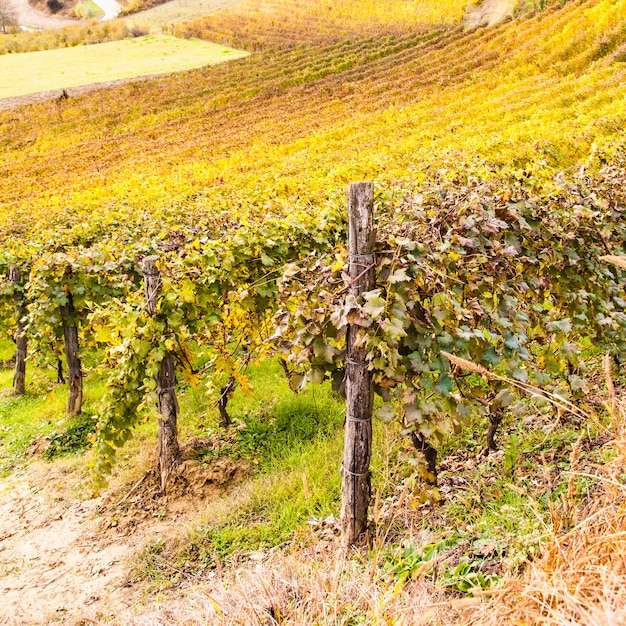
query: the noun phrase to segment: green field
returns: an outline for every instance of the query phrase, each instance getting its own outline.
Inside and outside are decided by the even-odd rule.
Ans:
[[[198,40],[185,40],[163,35],[149,35],[144,37],[94,45],[0,56],[0,98],[19,96],[46,91],[148,75],[168,73],[217,64],[232,59],[243,57],[249,53]]]

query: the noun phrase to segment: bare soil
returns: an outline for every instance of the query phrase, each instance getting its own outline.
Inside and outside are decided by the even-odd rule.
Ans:
[[[17,24],[33,28],[50,29],[60,28],[69,24],[77,23],[77,20],[64,17],[53,17],[48,11],[44,12],[35,8],[26,0],[7,0],[12,13],[16,15]]]
[[[208,466],[192,459],[183,463],[166,497],[159,495],[155,472],[149,472],[140,480],[123,485],[97,498],[85,499],[80,497],[81,470],[74,469],[69,461],[50,463],[34,461],[27,467],[0,481],[0,624],[14,625],[37,624],[86,624],[115,621],[117,616],[142,600],[140,592],[128,582],[134,559],[146,546],[184,531],[186,524],[199,515],[226,485],[246,475],[246,467],[223,458]]]
[[[42,13],[50,16],[59,17],[75,18],[74,9],[80,0],[29,0],[29,4],[34,8]]]

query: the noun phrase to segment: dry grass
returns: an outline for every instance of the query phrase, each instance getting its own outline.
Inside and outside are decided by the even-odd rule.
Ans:
[[[626,256],[607,255],[599,258],[605,261],[611,263],[620,267],[626,269]]]
[[[212,579],[192,588],[168,592],[157,603],[119,616],[120,623],[136,626],[175,624],[266,625],[295,625],[308,624],[342,626],[353,624],[412,626],[461,624],[474,626],[529,625],[621,626],[626,623],[626,452],[626,403],[624,399],[613,404],[611,431],[612,439],[605,447],[606,463],[595,466],[593,475],[579,472],[582,439],[574,443],[570,456],[570,482],[561,504],[552,508],[553,537],[545,546],[542,557],[532,564],[521,578],[511,575],[497,590],[479,593],[478,597],[455,600],[420,575],[401,586],[383,572],[385,537],[379,537],[368,553],[346,554],[340,550],[337,537],[318,540],[304,539],[300,548],[297,543],[286,553],[280,550],[254,555],[247,563],[232,571],[214,572]],[[428,539],[406,519],[408,523],[406,540],[418,546]],[[583,479],[593,487],[581,504],[576,492],[578,479]],[[607,367],[607,385],[613,386]]]
[[[459,623],[480,626],[515,624],[602,626],[626,625],[626,485],[623,480],[626,469],[626,400],[622,400],[612,411],[614,440],[607,445],[607,453],[614,453],[613,459],[597,468],[597,485],[588,497],[584,508],[572,510],[566,507],[553,517],[556,531],[555,536],[542,558],[532,565],[522,579],[510,579],[506,581],[498,598],[465,615]],[[564,533],[560,528],[572,523],[574,527]]]
[[[263,562],[251,563],[227,574],[222,580],[216,573],[214,582],[165,596],[158,605],[140,615],[128,613],[120,616],[120,623],[132,626],[153,626],[170,624],[201,625],[212,624],[250,626],[320,624],[338,626],[353,624],[404,624],[409,625],[444,623],[437,619],[435,605],[440,606],[443,595],[422,580],[408,583],[400,589],[381,578],[376,559],[355,559],[329,545],[324,549],[318,545],[305,551],[295,551],[291,554],[257,555]]]
[[[420,546],[434,538],[421,529],[410,507],[400,496],[392,513],[383,516],[376,502],[373,508],[379,532],[370,549],[347,553],[341,549],[336,522],[299,535],[290,547],[245,555],[246,562],[230,570],[220,566],[200,582],[190,578],[179,588],[166,591],[117,617],[119,625],[143,626],[212,624],[246,626],[290,625],[349,626],[357,624],[407,626],[435,625],[492,626],[510,625],[573,626],[626,626],[626,415],[626,398],[617,399],[610,371],[610,359],[604,359],[608,409],[612,419],[605,433],[611,436],[601,455],[607,460],[581,472],[584,436],[572,444],[568,485],[560,503],[551,505],[551,537],[544,546],[542,554],[521,576],[509,575],[496,589],[474,590],[475,597],[455,598],[420,572],[403,584],[387,573],[384,562],[390,542],[389,532],[397,542],[397,530],[402,527],[403,543]],[[579,489],[584,484],[591,489],[583,499]],[[457,366],[471,369],[476,364],[456,362]],[[220,517],[217,509],[211,510],[211,517]]]

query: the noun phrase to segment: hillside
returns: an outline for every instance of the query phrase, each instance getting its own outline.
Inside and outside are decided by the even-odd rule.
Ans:
[[[510,623],[610,624],[623,617],[624,406],[626,199],[626,0],[577,0],[518,3],[512,17],[490,27],[468,28],[463,1],[398,0],[249,0],[168,29],[178,37],[196,37],[251,52],[244,58],[0,112],[0,383],[0,472],[6,484],[0,538],[5,600],[18,623],[425,624]],[[376,393],[370,524],[364,543],[353,550],[340,550],[340,455],[346,416],[343,383],[350,364],[346,335],[356,331]],[[356,275],[346,247],[346,186],[361,180],[374,180],[377,241]],[[157,416],[160,436],[168,405],[178,419],[177,463],[156,471]],[[11,369],[27,348],[27,384],[21,391]],[[357,296],[353,286],[369,270],[377,272],[371,289]],[[45,543],[68,532],[54,552]],[[612,530],[608,541],[596,519]],[[593,543],[597,559],[583,553]]]
[[[7,224],[29,229],[42,212],[48,219],[60,210],[67,218],[81,220],[83,212],[98,216],[98,206],[114,204],[131,213],[147,207],[179,205],[185,214],[210,214],[211,206],[245,197],[250,204],[278,198],[288,201],[326,201],[329,190],[341,190],[351,179],[372,177],[383,182],[414,178],[441,163],[483,162],[486,168],[521,168],[540,163],[555,171],[583,160],[591,147],[618,136],[624,120],[622,41],[623,11],[622,3],[570,2],[529,19],[466,34],[458,26],[423,34],[383,36],[284,51],[271,50],[228,65],[135,84],[70,101],[2,113],[3,136],[0,192],[4,235],[12,234]],[[354,152],[351,144],[358,143],[357,157],[347,161],[343,156]],[[572,23],[576,38],[567,35]]]

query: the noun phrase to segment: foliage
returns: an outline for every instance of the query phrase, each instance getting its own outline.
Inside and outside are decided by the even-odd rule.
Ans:
[[[63,455],[83,452],[89,445],[89,435],[93,433],[96,425],[96,421],[93,416],[87,414],[83,414],[76,419],[65,431],[56,431],[46,436],[45,439],[49,444],[43,453],[44,458],[51,460]]]
[[[13,34],[0,38],[0,54],[18,53],[78,46],[119,40],[135,36],[133,29],[122,20],[116,20],[100,23],[94,20],[85,23],[73,24],[55,30],[39,31],[26,31]]]
[[[131,15],[139,12],[144,11],[159,5],[163,4],[165,0],[130,0],[122,9],[119,15],[121,17]]]
[[[175,26],[173,32],[179,36],[197,37],[255,51],[271,48],[290,49],[305,42],[317,44],[357,37],[378,35],[382,33],[404,34],[425,29],[434,25],[458,23],[463,13],[464,2],[457,0],[434,1],[430,0],[389,0],[383,4],[370,0],[338,0],[332,3],[322,3],[316,0],[300,0],[296,3],[286,0],[251,0],[227,10]]]
[[[209,220],[211,215],[225,209],[243,215],[267,210],[287,214],[291,209],[332,203],[340,211],[344,186],[355,179],[374,178],[383,183],[423,179],[427,172],[442,166],[486,176],[505,168],[533,167],[538,180],[583,161],[594,143],[600,150],[618,135],[624,124],[623,64],[611,62],[618,49],[594,60],[588,53],[565,59],[555,54],[566,44],[560,33],[565,24],[575,24],[583,51],[599,50],[608,35],[619,42],[624,7],[606,2],[595,4],[591,15],[575,2],[523,22],[467,33],[451,28],[400,36],[387,34],[286,51],[270,51],[215,68],[129,85],[74,101],[0,114],[3,130],[0,146],[0,225],[8,237],[27,232],[43,242],[69,225],[98,234],[108,219],[120,223],[149,222],[148,214],[169,227]],[[595,26],[604,14],[613,16],[602,31]],[[358,137],[359,153],[352,157],[351,138]]]
[[[443,352],[452,352],[521,381],[529,381],[568,398],[585,393],[587,381],[581,351],[585,343],[623,353],[623,274],[597,260],[598,255],[624,251],[623,65],[615,60],[623,38],[624,2],[566,2],[530,18],[470,34],[450,25],[408,34],[394,9],[365,33],[339,30],[340,38],[311,44],[301,22],[296,33],[303,46],[290,50],[268,50],[231,64],[107,91],[95,96],[1,114],[0,177],[1,273],[6,278],[11,263],[28,264],[29,334],[37,358],[53,360],[60,354],[59,306],[72,294],[83,346],[101,349],[110,384],[95,438],[94,478],[98,482],[138,423],[153,413],[155,368],[166,350],[177,354],[180,376],[189,386],[203,386],[215,399],[217,382],[232,376],[244,391],[249,388],[245,367],[281,347],[305,380],[342,379],[343,335],[348,322],[360,325],[379,393],[387,403],[378,414],[387,419],[399,411],[408,427],[434,439],[461,426],[476,404],[503,410],[515,397],[502,386],[466,378],[451,368]],[[345,297],[345,236],[343,188],[347,181],[368,176],[378,178],[378,287],[360,302]],[[156,318],[144,314],[139,261],[160,253],[165,287]],[[11,289],[5,284],[1,305],[6,334],[11,333]],[[348,19],[358,5],[347,2],[335,6]],[[235,27],[238,13],[230,11],[218,18]],[[373,16],[377,3],[361,3],[365,16]],[[317,5],[306,1],[301,6],[315,13]]]
[[[92,0],[82,0],[75,6],[74,11],[76,15],[79,19],[88,19],[92,18],[99,19],[104,15],[104,11]]]
[[[519,172],[516,178],[485,183],[475,179],[455,180],[453,188],[445,178],[416,194],[381,196],[380,234],[376,260],[377,286],[358,300],[347,292],[345,247],[318,258],[310,265],[289,265],[281,283],[284,307],[277,317],[282,350],[297,367],[307,369],[309,381],[344,378],[345,336],[348,325],[359,327],[357,342],[368,348],[368,363],[376,390],[386,403],[377,413],[385,421],[399,411],[405,425],[428,438],[439,438],[467,422],[472,404],[487,398],[493,411],[510,405],[515,397],[498,381],[489,397],[484,385],[452,367],[445,354],[450,352],[488,368],[495,368],[522,384],[532,383],[557,394],[563,400],[581,396],[588,390],[580,338],[588,338],[597,348],[624,355],[626,319],[623,274],[598,259],[607,250],[624,250],[626,243],[623,187],[626,173],[622,163],[612,163],[593,177],[583,173],[571,180],[558,175],[548,195],[539,195],[526,182],[530,172]]]
[[[450,550],[461,543],[460,537],[453,535],[442,540],[433,542],[417,548],[410,544],[383,555],[383,564],[389,571],[397,582],[396,588],[414,577],[422,578],[426,576],[437,577],[442,586],[449,589],[454,589],[463,593],[470,593],[479,589],[485,589],[497,583],[500,577],[493,574],[484,574],[479,568],[486,559],[470,555],[463,555],[456,564],[442,563],[442,559]]]

